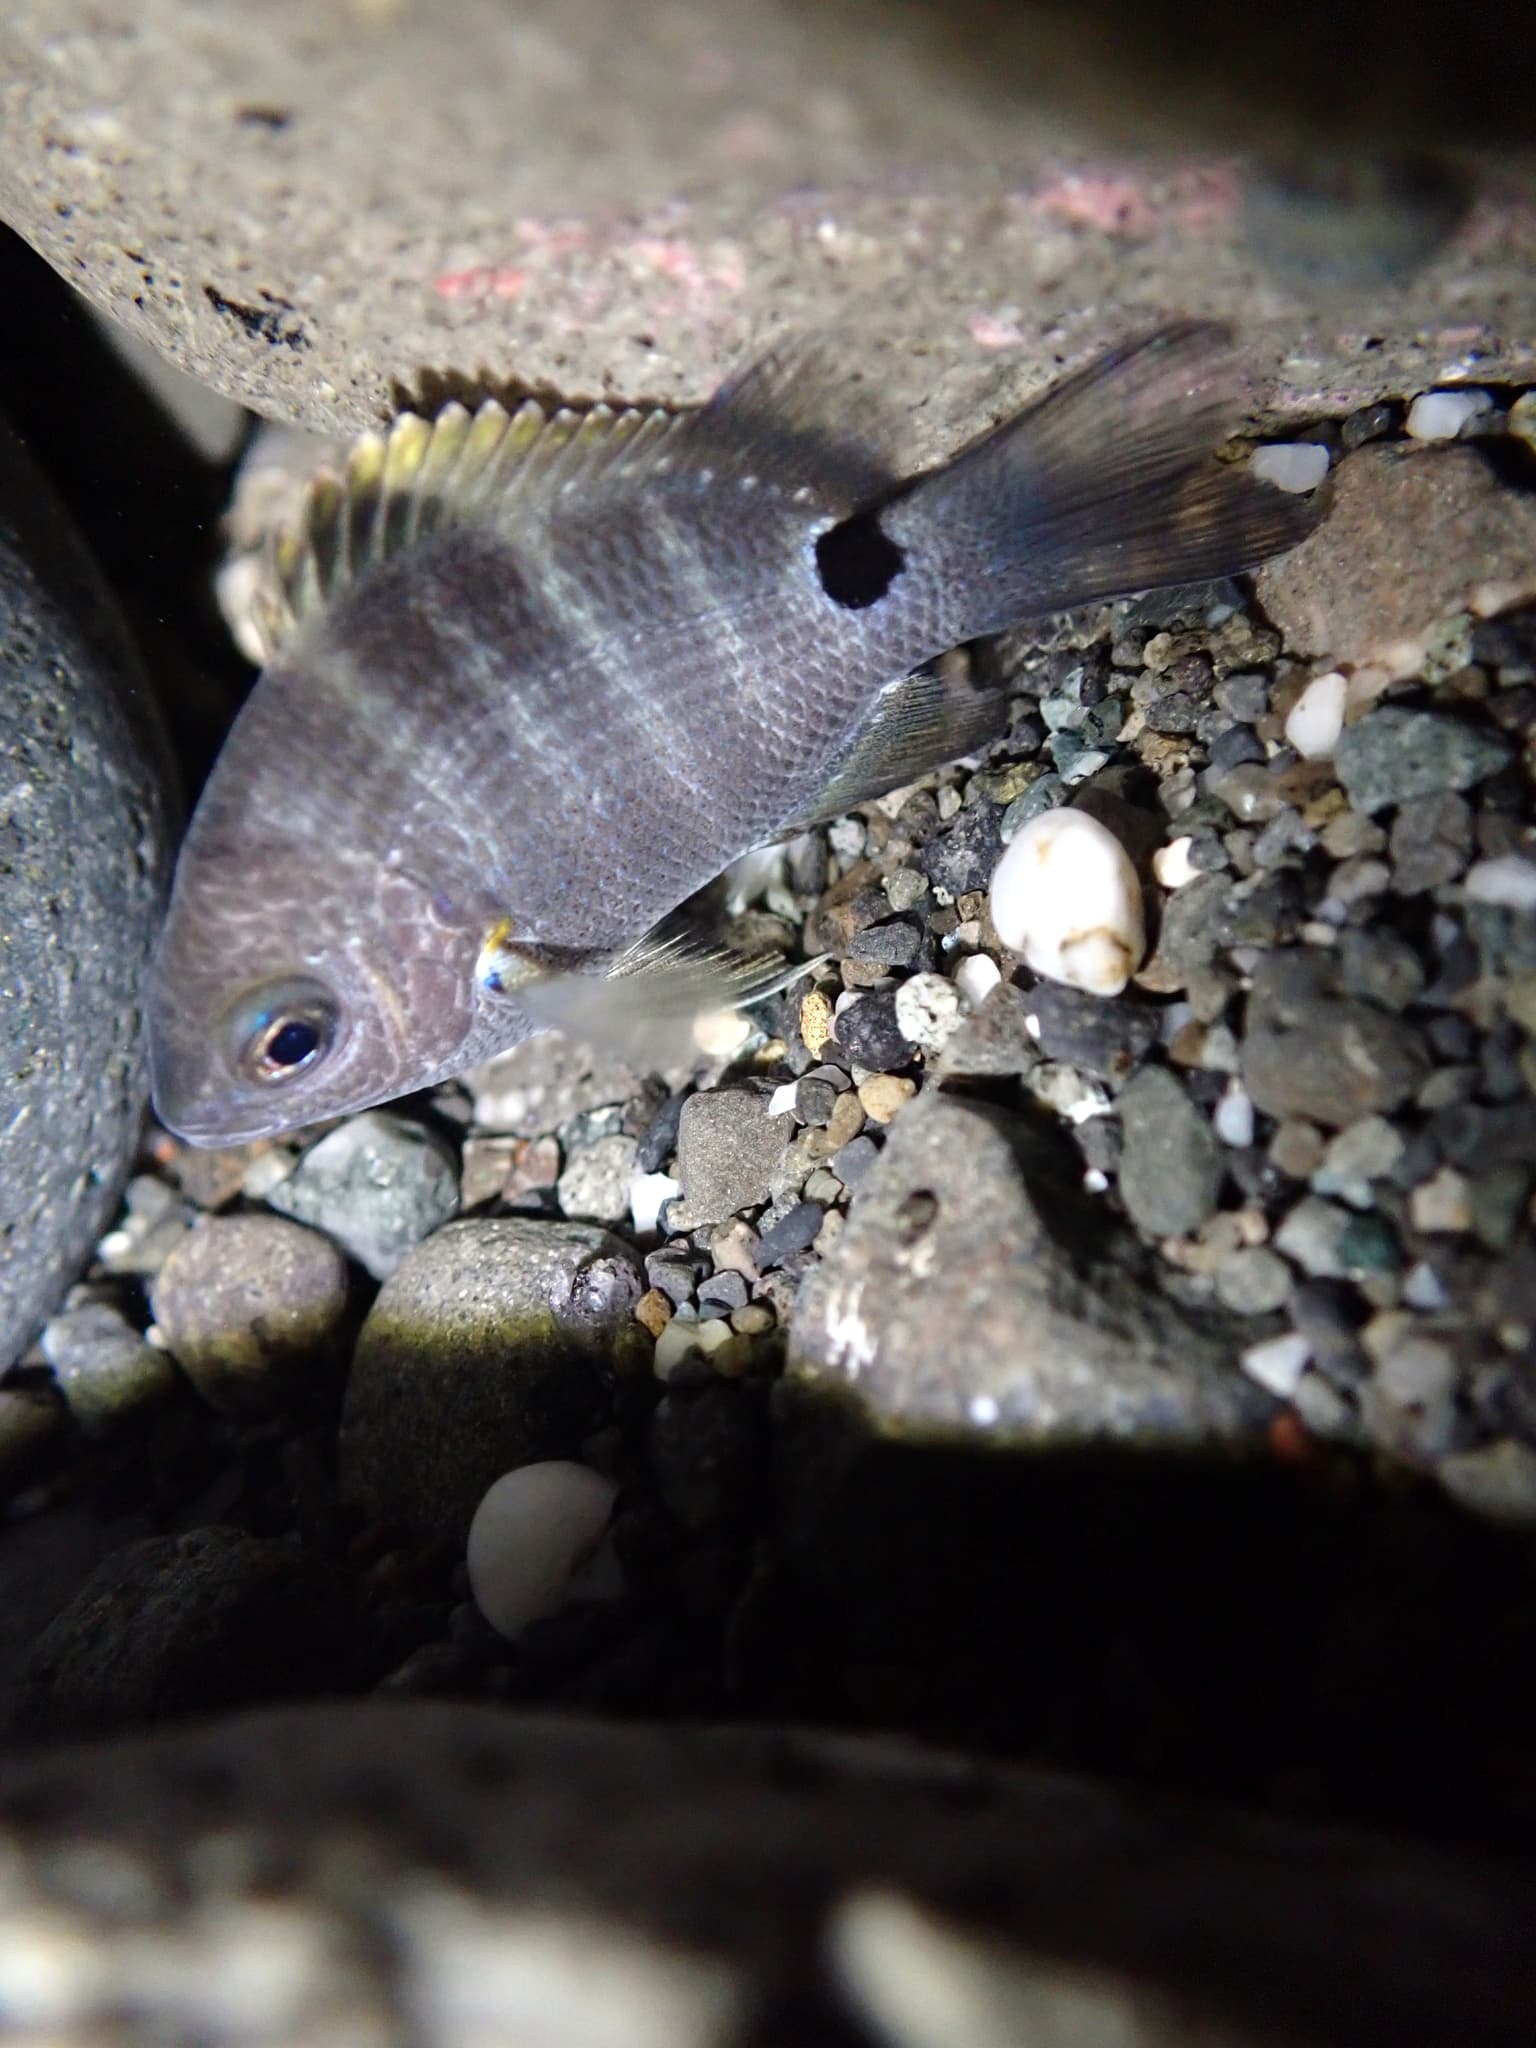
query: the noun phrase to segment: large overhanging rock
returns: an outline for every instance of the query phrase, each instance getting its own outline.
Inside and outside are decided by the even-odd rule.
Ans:
[[[1237,314],[1252,334],[1258,397],[1269,417],[1335,411],[1453,377],[1519,381],[1536,373],[1536,274],[1524,188],[1489,179],[1470,220],[1405,291],[1357,279],[1391,261],[1403,219],[1431,252],[1444,238],[1428,202],[1351,131],[1359,109],[1384,117],[1391,150],[1472,127],[1497,144],[1521,39],[1497,38],[1496,91],[1454,93],[1489,55],[1491,30],[1446,14],[1439,43],[1388,13],[1338,44],[1337,9],[1311,6],[1326,36],[1274,32],[1268,16],[1213,38],[1195,22],[1166,37],[1123,8],[1078,9],[690,0],[638,12],[616,0],[458,1],[451,11],[406,0],[134,0],[10,0],[0,32],[0,212],[95,302],[196,375],[261,412],[332,434],[369,423],[440,376],[546,385],[571,396],[698,398],[754,338],[784,327],[835,326],[851,367],[873,371],[914,407],[912,454],[922,460],[976,420],[1000,365],[1014,398],[1131,328],[1172,312]],[[1306,92],[1348,147],[1338,179],[1353,203],[1319,210],[1323,236],[1366,230],[1351,289],[1291,288],[1244,229],[1244,207],[1273,177],[1221,152],[1237,139],[1327,156],[1324,138],[1296,122]],[[1146,159],[1124,155],[1122,137],[1143,138],[1149,108],[1160,146]],[[1110,125],[1063,127],[1062,102]]]
[[[531,1718],[475,1706],[376,1703],[275,1712],[11,1762],[0,1775],[0,2027],[61,2048],[198,2039],[258,2048],[299,2041],[418,2042],[425,2048],[761,2048],[803,2041],[871,2048],[1104,2048],[1279,2048],[1279,2044],[1508,2048],[1529,2040],[1529,1939],[1536,1899],[1528,1874],[1367,1839],[1131,1803],[1110,1791],[881,1743],[760,1729],[689,1729]]]

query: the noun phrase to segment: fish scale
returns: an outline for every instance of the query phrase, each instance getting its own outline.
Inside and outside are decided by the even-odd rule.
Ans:
[[[1210,458],[1239,388],[1228,336],[1210,323],[1183,322],[1111,354],[927,474],[901,479],[866,389],[845,398],[825,378],[825,351],[782,351],[751,366],[694,415],[451,408],[359,443],[342,478],[317,478],[301,530],[275,543],[273,656],[230,734],[187,834],[149,996],[151,1060],[158,1113],[193,1143],[233,1142],[356,1109],[444,1079],[544,1028],[566,1029],[646,1062],[680,1051],[696,1016],[764,989],[784,964],[739,961],[704,935],[679,930],[673,913],[741,853],[984,744],[1005,723],[1005,698],[924,666],[964,639],[1096,598],[1241,570],[1303,537],[1317,509]]]

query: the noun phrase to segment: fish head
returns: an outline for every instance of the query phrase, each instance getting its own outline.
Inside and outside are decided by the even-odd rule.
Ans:
[[[192,1144],[212,1147],[248,1141],[358,1110],[432,1085],[527,1036],[533,1027],[509,1002],[488,995],[476,971],[484,934],[484,913],[389,856],[331,843],[222,831],[205,798],[183,850],[151,980],[148,1023],[152,1093],[160,1121]]]

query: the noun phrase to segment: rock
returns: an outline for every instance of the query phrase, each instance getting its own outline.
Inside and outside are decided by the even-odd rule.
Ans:
[[[152,1309],[166,1347],[204,1399],[220,1411],[253,1416],[279,1405],[327,1363],[348,1306],[348,1274],[343,1256],[324,1236],[290,1221],[257,1213],[204,1218],[170,1255],[153,1283]]]
[[[0,1813],[16,1885],[6,1918],[16,2030],[44,2012],[51,2042],[238,2038],[249,2048],[308,2041],[519,2042],[569,2048],[747,2048],[762,2012],[793,2012],[797,2039],[986,2048],[1029,2041],[1249,2048],[1272,2039],[1518,2048],[1528,2036],[1524,1950],[1536,1889],[1519,1860],[1158,1801],[1064,1773],[1028,1771],[911,1742],[771,1727],[672,1726],[445,1701],[390,1699],[265,1712],[118,1742],[48,1750],[9,1764]],[[959,2022],[912,2033],[910,2015],[936,2011]],[[137,1989],[132,2032],[118,2017],[129,1972]],[[217,1845],[218,1912],[209,1911],[207,1869]],[[395,1968],[353,1966],[383,1942]]]
[[[1024,1011],[1032,1023],[1039,1049],[1048,1058],[1063,1061],[1106,1080],[1122,1081],[1158,1040],[1160,1014],[1152,1006],[1126,998],[1110,1001],[1051,982],[1042,982],[1024,995]]]
[[[1371,1182],[1388,1178],[1404,1154],[1405,1142],[1401,1133],[1384,1116],[1368,1115],[1347,1126],[1332,1140],[1312,1178],[1313,1189],[1321,1195],[1339,1197],[1356,1209],[1368,1209],[1374,1200]]]
[[[1402,803],[1393,821],[1390,838],[1394,890],[1401,895],[1413,895],[1442,885],[1461,875],[1472,857],[1474,838],[1471,806],[1459,795],[1447,788]]]
[[[920,973],[909,977],[894,993],[896,1024],[905,1038],[931,1057],[940,1054],[960,1023],[960,996],[955,984],[944,976],[932,973]]]
[[[702,1092],[687,1099],[679,1128],[677,1175],[684,1192],[669,1216],[672,1230],[688,1232],[703,1225],[722,1222],[737,1212],[768,1200],[773,1178],[795,1129],[792,1115],[768,1116],[765,1095],[754,1090],[737,1088]]]
[[[1492,408],[1492,400],[1487,392],[1476,390],[1423,392],[1415,397],[1405,420],[1405,431],[1409,436],[1422,441],[1444,441],[1456,439],[1473,420]]]
[[[1022,955],[1033,971],[1054,981],[1108,998],[1119,994],[1140,963],[1146,946],[1140,879],[1119,840],[1090,812],[1063,806],[1032,819],[1014,836],[992,879],[989,901],[993,923],[1002,943]]]
[[[915,1047],[899,1024],[894,994],[866,994],[845,1006],[835,1017],[835,1044],[853,1061],[875,1072],[890,1072],[911,1064]]]
[[[1410,1096],[1430,1069],[1422,1039],[1409,1023],[1359,998],[1337,995],[1331,962],[1308,949],[1290,949],[1264,957],[1255,970],[1242,1048],[1242,1079],[1258,1108],[1280,1119],[1302,1118],[1329,1128],[1340,1128],[1372,1112],[1390,1112]]]
[[[382,1288],[359,1336],[343,1407],[339,1476],[344,1496],[373,1520],[401,1527],[419,1539],[463,1543],[475,1509],[492,1483],[509,1470],[544,1459],[571,1456],[602,1417],[606,1376],[649,1359],[650,1341],[633,1316],[646,1284],[637,1255],[622,1241],[593,1226],[509,1217],[450,1222],[408,1255]]]
[[[131,1415],[166,1398],[175,1386],[175,1372],[167,1355],[151,1346],[110,1304],[98,1302],[67,1310],[48,1321],[40,1343],[73,1418],[88,1435],[104,1434]]]
[[[1285,739],[1303,759],[1328,759],[1332,757],[1343,729],[1348,685],[1346,676],[1334,669],[1314,678],[1303,689],[1286,717],[1284,731]]]
[[[476,1068],[465,1079],[473,1094],[475,1125],[486,1130],[530,1138],[553,1133],[582,1113],[628,1102],[642,1091],[643,1079],[624,1063],[557,1033],[547,1031]],[[671,1150],[657,1147],[675,1133],[675,1121],[646,1152],[653,1168],[662,1165]],[[673,1106],[669,1102],[657,1120],[659,1124]]]
[[[1328,474],[1329,458],[1327,447],[1316,443],[1271,443],[1257,448],[1250,458],[1249,467],[1254,476],[1282,491],[1300,494],[1316,489]]]
[[[929,1091],[904,1111],[866,1175],[834,1252],[806,1276],[789,1333],[790,1372],[802,1383],[839,1389],[883,1428],[976,1432],[1003,1441],[1130,1437],[1174,1442],[1242,1436],[1269,1408],[1235,1370],[1235,1350],[1218,1319],[1203,1323],[1165,1299],[1140,1269],[1140,1251],[1103,1208],[1081,1194],[1070,1148],[1046,1122]]]
[[[824,1209],[815,1201],[803,1200],[793,1205],[782,1217],[763,1230],[756,1252],[756,1263],[761,1271],[767,1271],[814,1243],[823,1221]]]
[[[1172,1072],[1162,1067],[1147,1067],[1133,1077],[1118,1098],[1124,1145],[1119,1170],[1119,1189],[1129,1215],[1141,1230],[1155,1237],[1186,1235],[1197,1229],[1216,1209],[1224,1168],[1220,1145],[1207,1118]]]
[[[561,1459],[528,1464],[497,1479],[482,1497],[467,1534],[466,1567],[474,1603],[493,1629],[505,1639],[514,1640],[529,1624],[559,1611],[575,1577],[590,1563],[607,1530],[617,1492],[614,1482],[587,1466]]]
[[[1510,742],[1497,732],[1445,714],[1386,705],[1378,707],[1343,733],[1334,754],[1338,776],[1354,807],[1369,813],[1442,792],[1465,790],[1500,770],[1514,755]]]
[[[1291,1276],[1284,1260],[1265,1247],[1240,1249],[1228,1255],[1216,1269],[1215,1283],[1218,1300],[1241,1316],[1265,1314],[1282,1307],[1291,1291]]]
[[[138,1002],[169,868],[168,821],[149,691],[110,596],[48,486],[11,434],[0,428],[0,928],[3,932],[3,999],[0,1015],[0,1372],[18,1358],[84,1265],[115,1209],[129,1169],[147,1094]]]
[[[322,1230],[378,1280],[389,1276],[409,1250],[456,1213],[459,1202],[458,1166],[447,1144],[421,1126],[389,1112],[374,1110],[349,1119],[309,1148],[291,1176],[268,1193],[268,1204],[290,1217]]]
[[[37,1639],[22,1675],[15,1714],[17,1733],[54,1738],[124,1729],[177,1716],[311,1695],[343,1684],[354,1645],[351,1589],[333,1567],[289,1544],[257,1538],[237,1529],[211,1525],[181,1536],[150,1537],[108,1556]]]
[[[599,1139],[574,1151],[556,1186],[559,1207],[570,1220],[613,1225],[626,1221],[631,1216],[631,1190],[636,1176],[637,1140],[620,1134]],[[657,1206],[650,1207],[646,1229],[655,1227]],[[661,1198],[669,1199],[679,1191],[671,1181]]]
[[[1289,652],[1379,671],[1385,681],[1418,674],[1438,622],[1462,610],[1499,610],[1536,589],[1536,504],[1501,483],[1478,454],[1469,449],[1424,450],[1372,445],[1348,455],[1335,470],[1329,515],[1307,541],[1258,571],[1256,593],[1265,614],[1284,634]]]
[[[878,1073],[861,1083],[857,1092],[857,1100],[870,1121],[883,1125],[889,1123],[905,1103],[911,1100],[916,1091],[916,1083],[906,1077]]]
[[[1002,813],[997,805],[984,801],[964,807],[950,826],[936,835],[917,856],[928,879],[954,897],[987,888],[1003,851],[1001,832]]]

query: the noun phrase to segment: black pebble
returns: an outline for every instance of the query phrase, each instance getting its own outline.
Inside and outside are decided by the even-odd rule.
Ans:
[[[892,1072],[904,1067],[912,1060],[914,1048],[897,1026],[895,1000],[892,994],[878,993],[864,996],[849,1006],[837,1017],[834,1027],[836,1042],[858,1063],[871,1071]]]
[[[802,1200],[762,1232],[756,1256],[756,1263],[764,1272],[780,1264],[793,1253],[807,1249],[814,1241],[823,1221],[824,1209],[814,1201]]]
[[[962,810],[951,825],[918,853],[917,862],[932,882],[956,896],[987,887],[1001,854],[1000,808],[985,799]]]

